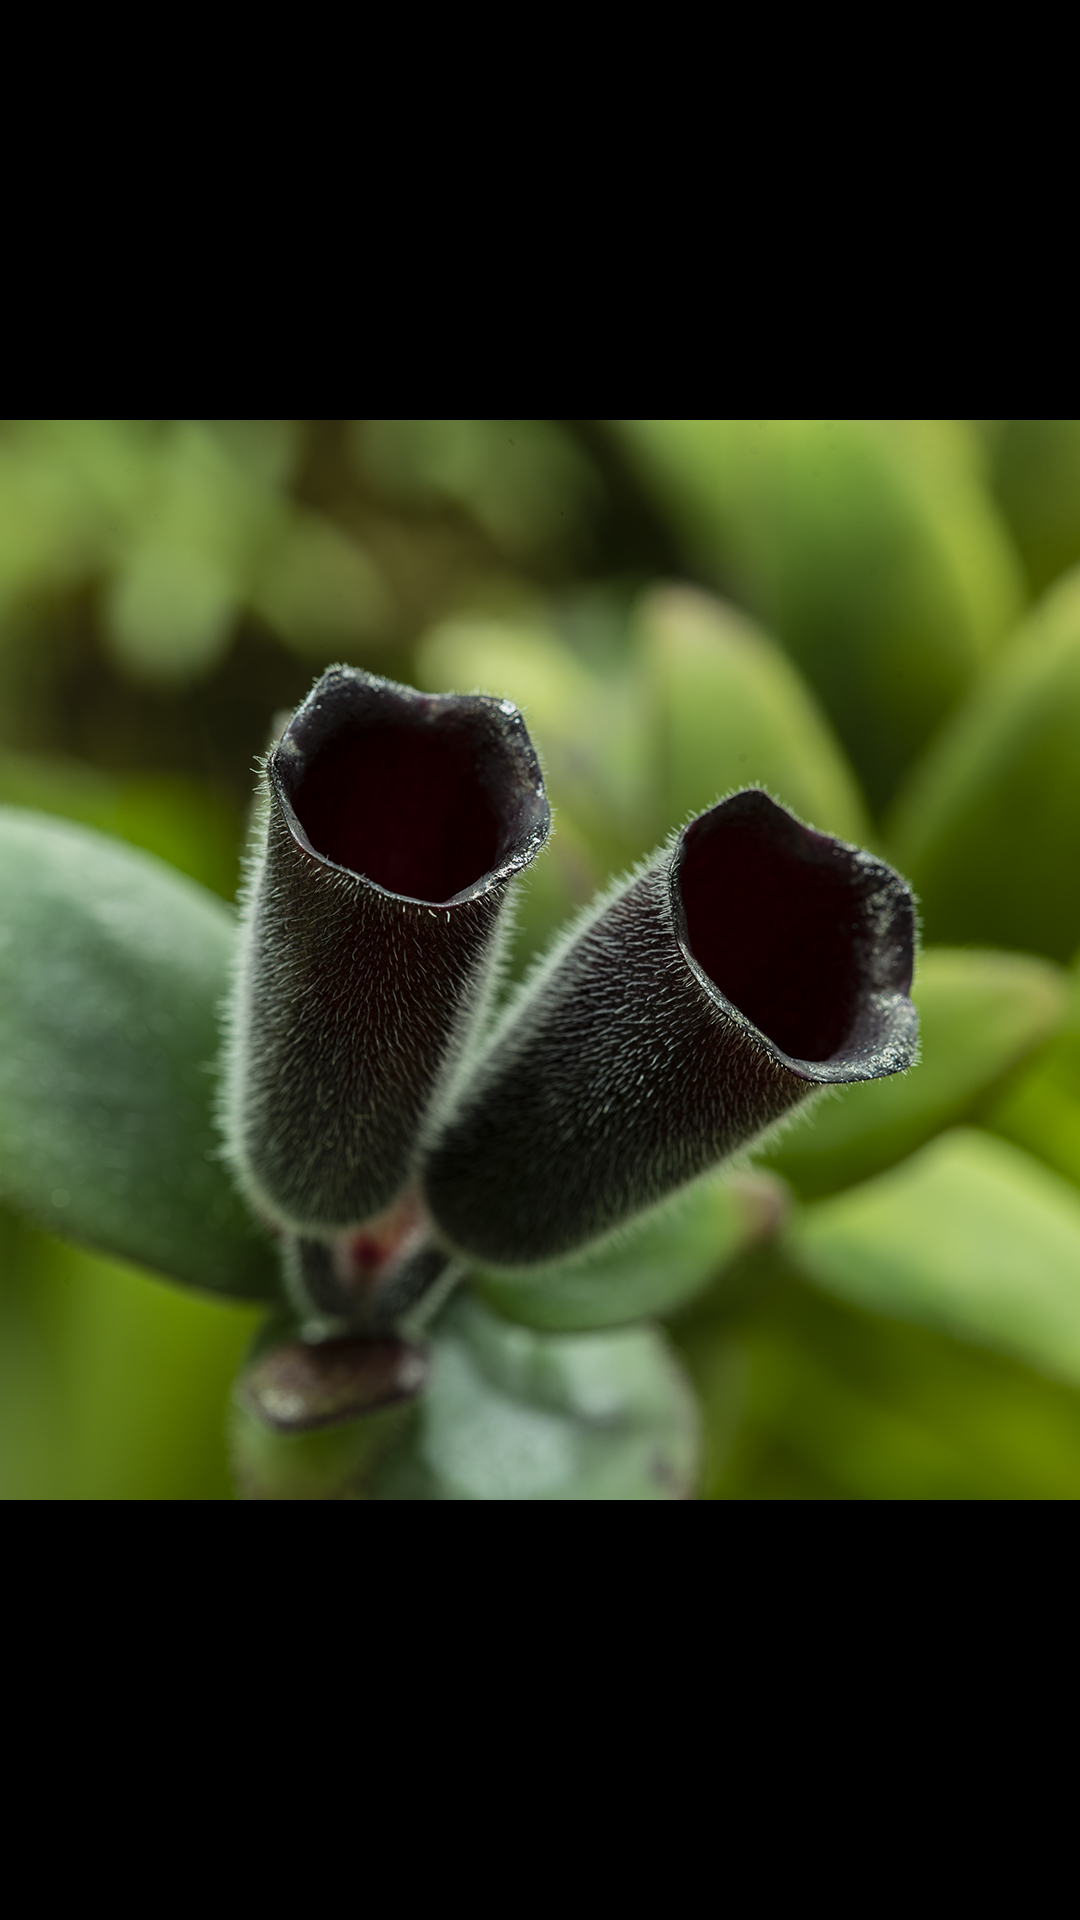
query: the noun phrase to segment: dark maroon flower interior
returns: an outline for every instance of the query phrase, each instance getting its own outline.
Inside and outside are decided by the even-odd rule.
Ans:
[[[476,882],[495,865],[500,849],[500,821],[489,794],[477,775],[477,739],[471,728],[440,729],[402,724],[381,716],[377,727],[344,727],[313,755],[293,795],[293,806],[313,848],[328,859],[396,893],[434,903],[445,901]]]
[[[724,995],[785,1053],[796,1059],[824,1062],[840,1049],[855,1023],[860,985],[860,955],[868,936],[864,883],[846,849],[803,827],[762,795],[748,792],[703,816],[687,830],[679,879],[690,948],[699,965]]]

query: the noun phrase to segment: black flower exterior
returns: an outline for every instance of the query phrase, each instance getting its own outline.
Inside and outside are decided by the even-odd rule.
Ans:
[[[491,992],[508,890],[548,837],[549,815],[539,766],[520,715],[510,702],[479,696],[429,696],[355,669],[335,666],[323,675],[270,754],[265,771],[265,837],[252,872],[233,1014],[225,1117],[231,1152],[243,1189],[259,1214],[282,1231],[326,1244],[393,1205],[415,1175],[421,1137],[445,1099]]]
[[[909,997],[916,930],[912,897],[903,879],[873,856],[812,830],[757,789],[730,796],[692,822],[663,852],[593,908],[567,935],[510,1008],[440,1129],[423,1176],[426,1201],[449,1245],[482,1262],[510,1266],[549,1262],[597,1240],[760,1137],[818,1088],[902,1072],[916,1058],[917,1016]]]

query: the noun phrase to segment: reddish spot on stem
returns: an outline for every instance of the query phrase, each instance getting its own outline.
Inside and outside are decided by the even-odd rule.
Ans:
[[[335,1246],[334,1263],[338,1277],[344,1285],[359,1292],[367,1292],[376,1289],[400,1263],[416,1251],[428,1235],[430,1221],[415,1191],[410,1189],[384,1213],[367,1221],[352,1234],[342,1236]]]

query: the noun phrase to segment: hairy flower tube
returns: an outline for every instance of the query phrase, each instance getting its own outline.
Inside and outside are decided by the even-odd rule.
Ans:
[[[479,696],[429,696],[347,666],[328,669],[290,721],[266,761],[261,843],[252,863],[231,1023],[224,1116],[233,1164],[253,1209],[282,1235],[293,1298],[348,1319],[347,1291],[406,1263],[422,1283],[446,1258],[424,1247],[413,1188],[421,1139],[446,1097],[490,997],[509,889],[548,837],[549,815],[540,769],[520,715],[510,702]]]
[[[480,1262],[509,1266],[551,1262],[601,1238],[758,1138],[818,1088],[902,1072],[915,1057],[917,1020],[910,998],[915,928],[912,895],[898,875],[871,855],[810,829],[760,790],[748,789],[711,807],[573,926],[507,1011],[446,1117],[426,1162],[423,1193],[448,1244]]]

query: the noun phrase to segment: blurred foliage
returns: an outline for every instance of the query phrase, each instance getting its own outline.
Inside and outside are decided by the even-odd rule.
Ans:
[[[1053,586],[1003,647],[904,784],[890,822],[891,839],[921,894],[927,938],[1032,947],[1064,961],[1080,943],[1080,817],[1076,804],[1077,741],[1080,736],[1080,576],[1075,571]]]
[[[914,752],[923,746],[1016,618],[1022,595],[1021,569],[1006,527],[983,481],[981,449],[964,423],[943,421],[653,421],[618,423],[616,431],[647,491],[669,514],[687,562],[755,611],[788,648],[830,713],[873,805],[882,805]]]
[[[1013,1360],[888,1316],[840,1302],[812,1287],[794,1268],[776,1259],[755,1276],[755,1302],[717,1300],[675,1330],[703,1409],[707,1440],[703,1490],[706,1499],[1051,1499],[1080,1497],[1080,1394]]]
[[[983,423],[991,466],[991,484],[1010,527],[1026,571],[1030,591],[1037,596],[1067,568],[1080,560],[1080,422],[1071,420],[1016,420]]]
[[[446,1498],[557,1497],[572,1455],[603,1495],[607,1443],[589,1428],[587,1375],[559,1374],[560,1335],[594,1327],[598,1367],[629,1367],[610,1457],[648,1480],[651,1411],[670,1390],[662,1346],[626,1318],[661,1313],[691,1373],[705,1418],[707,1498],[1053,1498],[1080,1495],[1080,422],[25,421],[0,426],[0,805],[116,836],[229,900],[256,766],[276,712],[295,704],[327,661],[340,658],[429,688],[481,689],[519,701],[545,763],[557,830],[521,899],[518,967],[593,890],[722,792],[757,782],[815,824],[891,857],[919,889],[926,942],[917,977],[923,1060],[908,1076],[827,1098],[771,1143],[762,1167],[707,1184],[613,1252],[540,1283],[485,1274],[445,1322],[436,1391],[419,1420],[390,1419],[386,1491]],[[10,813],[0,907],[11,969],[3,1000],[3,1194],[39,1224],[0,1213],[0,1491],[23,1498],[227,1498],[227,1385],[259,1310],[209,1297],[261,1243],[211,1273],[225,1176],[208,1151],[214,980],[194,963],[195,923],[227,932],[227,910],[156,868],[157,939],[125,975],[126,933],[93,917],[101,880],[90,841],[60,840],[83,853],[86,926],[77,934],[18,877],[19,819]],[[135,1101],[139,1023],[180,1021],[159,1065],[188,1079],[173,1144],[153,1132],[161,1088],[145,1087],[144,1218],[137,1233],[110,1216],[109,1124],[88,1128],[80,1102]],[[304,1498],[336,1475],[344,1497],[363,1476],[374,1433],[351,1429],[281,1443],[250,1429],[231,1414],[232,1459],[244,1490]],[[50,1055],[14,948],[35,940],[53,1002],[65,942],[98,996],[128,1005],[133,1053]],[[190,1292],[84,1249],[105,1246],[204,1291]],[[67,1123],[48,1123],[62,1081]]]
[[[197,1297],[130,1267],[106,1261],[37,1231],[0,1209],[0,1497],[74,1499],[230,1499],[224,1423],[232,1378],[261,1310]]]

